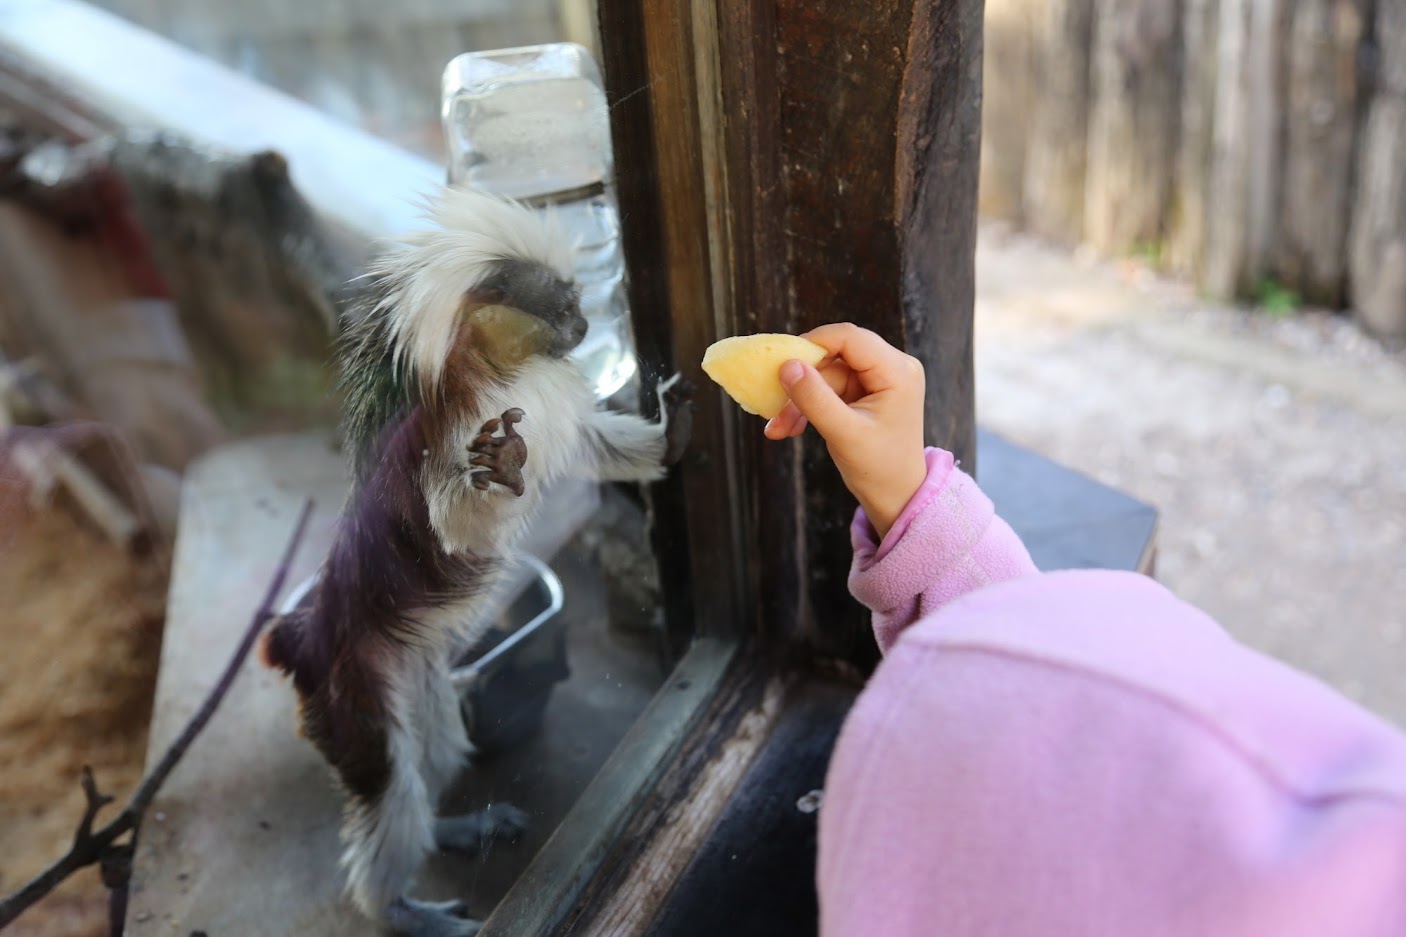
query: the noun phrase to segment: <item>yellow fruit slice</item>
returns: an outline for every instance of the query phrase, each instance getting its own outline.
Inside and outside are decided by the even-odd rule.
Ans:
[[[745,411],[770,419],[776,416],[789,400],[779,378],[779,369],[787,360],[798,359],[817,366],[827,355],[826,349],[801,337],[786,334],[765,333],[731,337],[716,342],[707,349],[701,365],[706,374],[723,388]]]

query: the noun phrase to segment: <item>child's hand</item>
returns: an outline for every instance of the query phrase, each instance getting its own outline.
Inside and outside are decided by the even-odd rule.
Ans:
[[[894,348],[873,332],[847,323],[819,327],[803,336],[831,352],[818,369],[799,361],[789,361],[781,368],[780,378],[792,401],[764,429],[768,438],[778,440],[801,434],[809,422],[821,435],[849,490],[853,493],[882,539],[927,476],[923,439],[924,371],[920,361]]]

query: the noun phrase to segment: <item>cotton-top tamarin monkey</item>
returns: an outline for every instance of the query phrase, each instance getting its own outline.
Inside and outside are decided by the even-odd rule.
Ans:
[[[427,854],[435,847],[473,849],[494,836],[520,833],[524,816],[507,804],[458,818],[435,818],[436,803],[471,750],[449,675],[451,652],[471,643],[505,564],[552,482],[573,472],[604,481],[657,480],[683,441],[662,405],[660,423],[598,408],[590,384],[567,355],[587,333],[570,267],[570,245],[537,215],[520,205],[466,190],[449,189],[432,211],[434,226],[390,250],[371,267],[367,299],[347,324],[339,362],[346,405],[344,433],[355,465],[353,488],[315,589],[298,610],[279,620],[264,639],[264,660],[291,676],[300,701],[301,729],[333,768],[346,797],[342,862],[350,895],[362,911],[402,934],[430,937],[473,935],[479,928],[458,905],[415,902],[405,894]]]

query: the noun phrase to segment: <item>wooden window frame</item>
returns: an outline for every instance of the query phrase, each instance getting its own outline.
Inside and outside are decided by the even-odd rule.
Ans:
[[[650,382],[678,368],[693,378],[707,344],[729,335],[763,331],[797,332],[840,318],[866,325],[924,361],[928,380],[927,438],[975,469],[972,339],[983,4],[970,0],[881,8],[868,4],[713,0],[640,4],[625,0],[598,0],[602,57],[608,87],[637,346]],[[679,647],[695,639],[672,678],[488,922],[485,934],[645,933],[665,914],[686,856],[704,845],[723,808],[717,802],[742,796],[741,780],[788,708],[805,706],[807,681],[844,674],[855,688],[875,657],[866,615],[847,595],[848,525],[854,506],[817,439],[763,444],[759,426],[716,393],[699,389],[691,452],[679,471],[650,493],[669,629]],[[669,784],[681,764],[706,780]]]

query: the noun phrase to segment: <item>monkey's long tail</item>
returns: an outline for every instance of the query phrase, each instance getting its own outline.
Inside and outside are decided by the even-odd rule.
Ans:
[[[299,616],[295,613],[291,615],[281,615],[274,619],[273,624],[264,632],[259,645],[259,656],[262,663],[267,667],[280,670],[289,675],[294,675],[296,666],[297,655]]]

